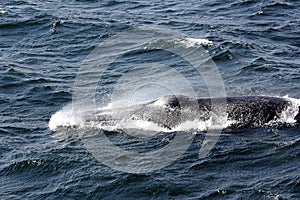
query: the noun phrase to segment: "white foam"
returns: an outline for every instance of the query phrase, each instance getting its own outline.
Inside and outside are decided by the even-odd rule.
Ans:
[[[74,116],[71,105],[68,105],[51,116],[50,120],[48,125],[49,129],[54,131],[59,127],[68,127],[79,126],[83,124],[83,119],[80,119],[82,118],[78,116]]]
[[[140,120],[123,120],[115,126],[118,128],[133,129],[146,130],[151,131],[164,132],[168,131],[167,129],[162,127],[155,123],[150,121]]]
[[[4,14],[8,12],[0,8],[0,14]]]
[[[234,123],[235,123],[234,121],[226,119],[227,118],[222,119],[218,119],[217,123],[215,118],[214,120],[214,117],[209,117],[211,118],[205,121],[204,121],[196,119],[192,121],[186,121],[182,123],[173,129],[171,130],[174,131],[206,131],[210,129],[220,129],[220,130],[228,127]]]
[[[161,98],[163,99],[159,99],[155,101],[153,105],[158,106],[163,106],[167,103],[165,99]]]
[[[286,108],[281,114],[279,121],[285,123],[294,124],[296,122],[295,118],[298,113],[299,113],[300,99],[293,98],[287,97],[289,96],[284,96],[283,98],[291,102],[291,105]]]
[[[276,97],[282,98],[290,102],[290,105],[287,106],[285,110],[282,111],[279,117],[273,120],[266,124],[271,126],[279,123],[285,123],[293,125],[296,121],[295,118],[299,111],[300,101],[300,99],[292,98],[288,97],[288,95],[287,95],[283,97],[278,96]]]
[[[188,48],[193,47],[202,46],[202,45],[206,46],[210,46],[213,45],[212,41],[211,41],[207,39],[203,39],[189,38],[184,38],[182,39],[176,39],[175,42],[176,43],[184,46]]]
[[[107,104],[109,105],[96,109],[100,111],[106,110],[108,110],[112,109],[112,103]]]

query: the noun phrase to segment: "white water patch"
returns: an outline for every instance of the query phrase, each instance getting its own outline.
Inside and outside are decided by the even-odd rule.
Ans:
[[[136,120],[126,119],[116,120],[112,121],[112,124],[106,123],[106,121],[98,121],[94,120],[90,121],[87,121],[86,111],[74,113],[72,109],[72,105],[67,105],[57,112],[51,116],[48,126],[50,130],[55,131],[59,128],[70,128],[74,127],[79,128],[97,128],[106,130],[111,131],[115,131],[119,130],[128,129],[147,130],[159,132],[165,132],[169,130],[154,123],[154,122],[142,120]],[[100,114],[107,114],[111,113],[111,104],[110,104],[102,108],[96,109],[103,112]]]
[[[97,124],[91,125],[91,123],[89,127],[97,127],[97,128],[106,130],[111,131],[124,130],[133,129],[143,131],[139,133],[141,134],[139,135],[149,134],[154,135],[158,132],[164,132],[187,131],[195,132],[202,131],[207,131],[210,129],[215,129],[217,130],[224,129],[230,126],[236,122],[233,120],[229,120],[225,117],[221,119],[217,119],[214,117],[210,117],[210,119],[204,121],[198,119],[186,121],[171,129],[168,128],[150,121],[143,120],[139,120],[125,119],[118,121],[115,125],[111,126],[109,126],[101,124],[95,125]],[[135,136],[137,134],[135,133],[134,133]]]
[[[178,131],[199,132],[203,131],[207,131],[210,129],[215,129],[217,130],[226,128],[235,123],[234,121],[228,120],[221,125],[219,124],[214,124],[214,123],[211,117],[209,120],[203,121],[195,119],[196,120],[190,121],[186,121],[175,127],[171,129],[169,129],[153,122],[144,120],[125,120],[125,119],[120,121],[113,126],[110,126],[101,124],[95,125],[97,124],[91,125],[90,123],[89,127],[94,127],[110,131],[126,130],[130,131],[124,131],[128,134],[131,135],[143,135],[152,136],[158,133],[159,132],[165,132],[165,133]],[[134,130],[138,130],[140,132],[137,134],[136,132],[132,132],[132,134],[130,130]]]
[[[187,48],[200,46],[204,45],[205,46],[211,46],[213,45],[212,41],[205,39],[188,38],[184,38],[182,39],[175,39],[175,43],[183,46]]]
[[[186,121],[182,123],[173,129],[171,130],[174,131],[193,131],[191,132],[198,131],[209,131],[207,130],[212,129],[219,130],[224,129],[235,123],[235,121],[226,119],[227,118],[222,119],[222,122],[216,123],[212,116],[211,118],[205,121],[204,121],[196,119],[192,121]]]
[[[0,15],[7,13],[8,12],[0,8]]]
[[[293,98],[287,97],[289,96],[284,96],[283,98],[291,102],[291,105],[286,108],[282,113],[279,119],[279,121],[284,123],[293,124],[296,122],[295,118],[298,113],[299,113],[300,99]]]
[[[117,123],[114,127],[110,127],[111,129],[109,130],[121,130],[124,132],[126,132],[126,134],[134,136],[146,136],[148,137],[156,135],[158,133],[167,132],[171,132],[171,130],[169,130],[166,128],[162,127],[155,123],[150,121],[142,120],[121,120],[121,121]],[[102,127],[97,127],[100,128],[107,130],[108,130],[106,126],[105,129],[102,125]]]
[[[73,110],[71,105],[68,105],[64,107],[51,116],[48,126],[50,130],[55,131],[57,128],[62,127],[71,127],[78,126],[76,127],[84,126],[84,119],[83,119],[79,116],[74,116]]]
[[[107,104],[109,105],[96,109],[99,111],[111,110],[112,108],[112,103]]]
[[[291,103],[287,106],[285,110],[282,111],[280,116],[279,117],[279,118],[273,120],[266,124],[271,126],[280,123],[285,123],[290,124],[292,125],[296,123],[295,116],[299,113],[300,99],[293,98],[286,96],[282,97],[278,96],[280,98],[282,98]]]
[[[150,121],[140,120],[124,120],[116,126],[120,127],[118,128],[124,128],[131,129],[129,128],[135,129],[146,130],[150,130],[154,131],[163,132],[167,131],[167,129],[162,127],[157,124],[154,123]]]

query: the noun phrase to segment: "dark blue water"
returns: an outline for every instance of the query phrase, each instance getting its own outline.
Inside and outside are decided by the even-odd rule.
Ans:
[[[0,153],[0,199],[181,199],[300,199],[300,126],[286,125],[267,126],[248,129],[224,130],[213,149],[203,158],[197,157],[205,135],[204,131],[190,132],[185,130],[183,134],[194,135],[192,143],[182,156],[166,167],[147,173],[128,173],[111,168],[100,161],[86,148],[85,144],[80,138],[80,131],[68,128],[52,131],[48,127],[51,116],[73,101],[76,78],[84,61],[96,46],[106,41],[113,46],[109,40],[121,32],[143,27],[177,31],[191,38],[211,40],[212,45],[203,45],[206,53],[212,58],[221,74],[227,96],[255,95],[286,96],[300,99],[299,81],[300,77],[300,25],[300,2],[290,0],[254,1],[242,0],[216,1],[95,1],[80,0],[47,2],[34,0],[12,1],[1,1],[0,6]],[[178,71],[197,87],[201,97],[209,95],[203,80],[194,80],[194,73],[181,58],[167,59],[165,52],[141,52],[135,51],[117,59],[111,66],[101,81],[96,85],[97,104],[104,104],[103,99],[107,100],[117,81],[132,68],[154,60],[167,65]],[[91,132],[105,135],[116,145],[131,152],[150,152],[166,146],[179,132],[162,132],[150,137],[139,137],[131,136],[119,130],[106,130],[91,128]],[[149,93],[155,96],[157,89],[154,85]],[[108,57],[118,50],[118,46],[110,52],[106,52]],[[161,74],[158,67],[156,75]],[[136,69],[137,73],[145,71]]]

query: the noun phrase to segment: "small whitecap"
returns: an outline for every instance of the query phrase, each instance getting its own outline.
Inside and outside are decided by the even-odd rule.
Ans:
[[[4,14],[8,12],[0,8],[0,14]]]
[[[183,39],[179,39],[175,40],[175,43],[182,45],[188,48],[193,47],[202,46],[202,45],[206,46],[210,46],[213,45],[212,41],[211,41],[207,39],[203,39],[189,38],[185,38]]]

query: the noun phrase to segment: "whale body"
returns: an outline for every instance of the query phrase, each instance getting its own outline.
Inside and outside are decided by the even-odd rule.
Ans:
[[[196,99],[181,95],[167,95],[147,103],[120,108],[98,111],[95,113],[89,113],[85,119],[88,122],[96,121],[111,125],[121,120],[138,120],[149,121],[168,129],[172,129],[186,121],[202,120],[205,121],[211,117],[212,113],[212,101],[215,107],[222,106],[226,109],[227,120],[230,120],[234,122],[230,127],[239,128],[245,128],[262,126],[279,120],[293,103],[287,98],[276,97],[258,96],[228,97],[224,98],[200,98]],[[295,124],[300,124],[300,109],[297,104],[292,117]]]

